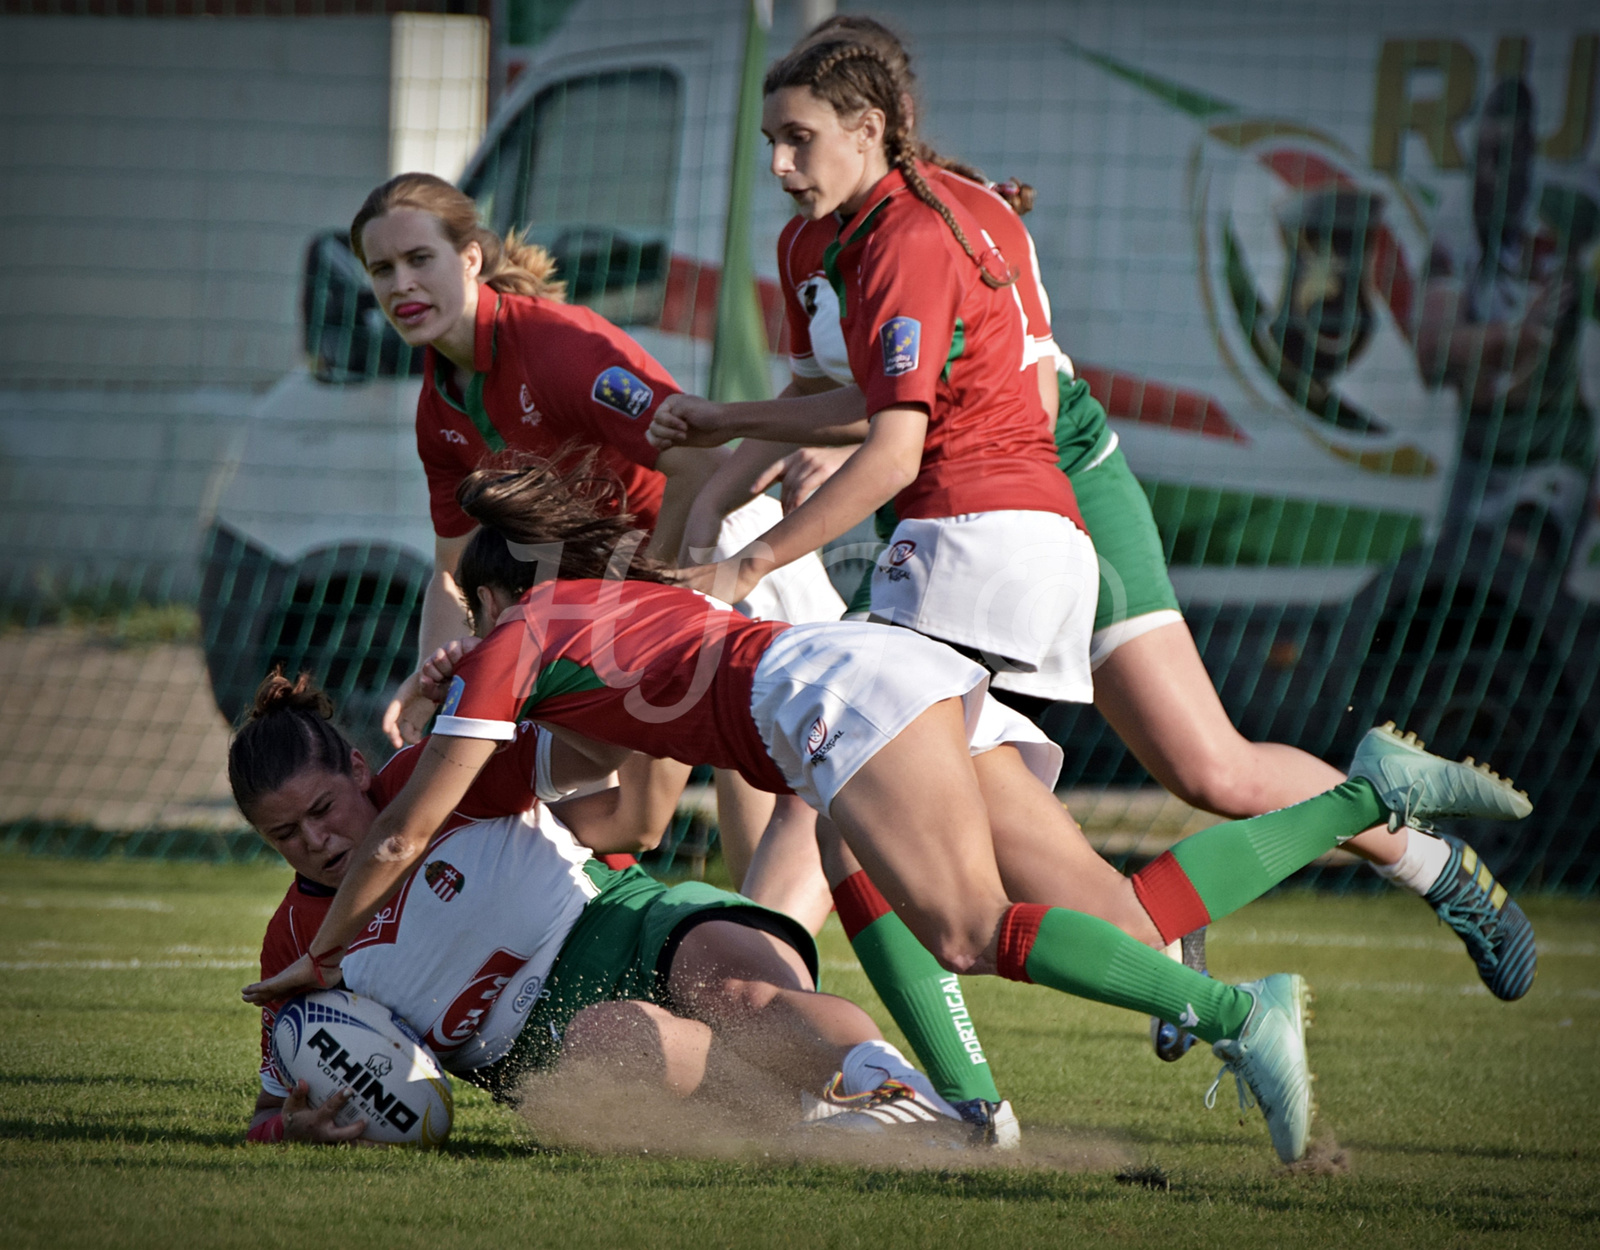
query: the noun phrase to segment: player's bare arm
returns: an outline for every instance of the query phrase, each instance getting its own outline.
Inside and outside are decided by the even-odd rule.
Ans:
[[[798,379],[775,400],[722,404],[683,395],[669,396],[658,408],[647,436],[655,445],[664,447],[682,443],[694,446],[719,444],[735,438],[757,438],[823,445],[857,444],[867,435],[867,418],[862,394],[856,387],[839,387],[827,379]]]
[[[598,854],[636,853],[655,849],[673,816],[691,767],[674,760],[662,760],[635,753],[616,770],[620,784],[599,792],[554,803],[550,808],[580,843]]]
[[[649,554],[664,561],[675,562],[682,544],[692,508],[708,482],[714,478],[731,454],[722,448],[671,447],[661,452],[655,466],[667,479],[655,529],[648,547]]]
[[[437,650],[452,640],[470,636],[471,625],[455,579],[455,573],[461,555],[477,527],[465,534],[451,539],[436,535],[433,572],[424,590],[419,633],[419,665]],[[406,711],[405,686],[385,710],[381,725],[384,734],[397,747],[420,740],[420,731],[402,724]]]
[[[690,507],[677,563],[688,565],[698,563],[695,552],[703,556],[717,546],[723,520],[729,513],[746,504],[766,489],[782,470],[783,459],[796,449],[793,445],[746,438],[727,458],[719,469],[704,485]]]
[[[763,536],[727,560],[686,572],[684,582],[732,603],[744,597],[762,577],[842,535],[912,483],[919,472],[928,417],[921,405],[894,405],[875,414],[868,437],[854,456],[803,504]]]
[[[380,813],[356,850],[327,915],[305,955],[275,977],[244,987],[244,1000],[260,1006],[295,992],[338,981],[338,958],[423,855],[496,747],[495,741],[435,735],[424,748],[413,775],[391,804]]]

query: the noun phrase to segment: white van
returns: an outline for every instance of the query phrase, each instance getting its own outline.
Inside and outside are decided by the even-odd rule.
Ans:
[[[1337,760],[1365,725],[1392,716],[1454,750],[1491,757],[1541,793],[1541,837],[1588,820],[1600,804],[1593,764],[1600,735],[1600,525],[1591,478],[1600,360],[1595,319],[1598,43],[1584,5],[1549,2],[1474,9],[1425,0],[1392,11],[1292,0],[1271,21],[1178,3],[901,0],[891,16],[916,57],[925,137],[994,177],[1018,176],[1038,193],[1029,222],[1054,307],[1056,337],[1104,405],[1168,542],[1173,580],[1228,707],[1249,735],[1292,741]],[[690,389],[704,390],[711,353],[744,30],[744,4],[578,0],[560,27],[531,52],[461,181],[497,230],[522,225],[557,254],[573,294],[628,330]],[[218,504],[206,580],[207,645],[219,703],[232,716],[269,661],[312,664],[364,714],[414,661],[415,613],[433,545],[413,430],[417,364],[383,323],[341,238],[328,233],[311,246],[305,301],[309,368],[282,381],[257,409],[236,472]],[[1444,365],[1457,330],[1529,325],[1549,320],[1541,383],[1508,376],[1495,411]],[[1499,267],[1484,263],[1474,184],[1486,126],[1526,127]],[[1052,730],[1068,749],[1067,781],[1133,780],[1139,772],[1092,711],[1063,708]],[[752,217],[756,264],[773,347],[781,344],[772,250],[788,204],[763,177]],[[1507,390],[1534,416],[1521,460],[1509,468],[1500,452]],[[796,7],[780,0],[767,51],[776,57],[800,34]]]

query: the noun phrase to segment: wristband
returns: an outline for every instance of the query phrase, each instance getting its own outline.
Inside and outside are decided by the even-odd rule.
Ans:
[[[278,1112],[266,1119],[252,1125],[247,1132],[246,1141],[259,1143],[275,1143],[283,1141],[285,1137],[285,1127],[282,1114]]]
[[[306,955],[312,960],[312,974],[318,986],[323,989],[328,989],[329,985],[323,974],[322,966],[323,960],[343,951],[343,947],[331,948],[320,956],[309,950]]]

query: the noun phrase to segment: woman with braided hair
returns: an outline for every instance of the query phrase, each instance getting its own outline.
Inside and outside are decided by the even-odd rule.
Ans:
[[[1248,741],[1232,724],[1204,667],[1167,575],[1162,541],[1145,498],[1100,407],[1055,343],[1032,245],[1018,215],[1032,206],[1031,188],[985,185],[978,172],[916,144],[933,186],[969,210],[987,234],[1021,269],[1016,287],[1029,329],[1023,372],[1035,373],[1054,424],[1059,469],[1069,477],[1099,554],[1101,582],[1091,647],[1095,705],[1155,778],[1181,799],[1218,815],[1239,817],[1286,806],[1338,781],[1336,768],[1292,746]],[[1487,987],[1503,1000],[1521,997],[1532,984],[1535,966],[1532,928],[1521,911],[1485,873],[1470,846],[1423,831],[1371,829],[1347,845],[1388,879],[1422,896],[1463,939]],[[849,371],[841,367],[837,311],[829,309],[825,281],[820,281],[826,223],[797,221],[785,232],[779,255],[780,280],[788,297],[796,394],[838,384],[860,409]],[[869,18],[841,14],[819,25],[800,46],[844,38],[868,44],[893,68],[908,113],[915,81],[905,49],[893,32]],[[804,430],[771,422],[773,405],[727,406],[695,414],[701,431],[804,440]],[[1048,705],[1038,689],[1040,674],[1000,673],[993,680],[996,696],[1037,720]],[[706,512],[719,494],[736,496],[743,465],[729,464],[697,502],[696,513]],[[811,488],[835,465],[837,449],[815,449],[796,473]],[[1156,1030],[1157,1053],[1170,1060],[1182,1056],[1191,1038],[1169,1025]],[[1204,968],[1203,932],[1184,943],[1185,958]],[[753,466],[760,452],[748,443],[734,457]],[[768,442],[768,456],[782,456],[791,446]],[[691,515],[690,534],[706,522]]]
[[[873,616],[919,630],[979,657],[994,671],[1058,670],[1049,696],[1087,703],[1092,697],[1087,654],[1098,580],[1095,558],[1068,482],[1060,473],[1039,394],[1018,372],[1026,331],[1011,288],[1016,272],[967,211],[937,194],[916,154],[898,82],[885,58],[869,45],[841,40],[807,45],[776,64],[767,74],[764,130],[774,143],[773,168],[806,220],[838,216],[840,224],[824,268],[838,305],[853,379],[865,397],[868,428],[860,450],[808,500],[744,551],[690,575],[692,584],[734,601],[763,574],[809,553],[893,501],[899,519],[887,559],[873,577]]]

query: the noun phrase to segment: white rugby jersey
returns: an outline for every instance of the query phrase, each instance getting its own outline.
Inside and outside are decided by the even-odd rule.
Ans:
[[[543,805],[531,812],[463,825],[439,837],[414,873],[347,951],[341,966],[347,988],[385,1004],[409,1022],[450,1071],[468,1071],[495,1062],[509,1051],[562,947],[588,901],[600,892],[585,870],[594,858]]]

